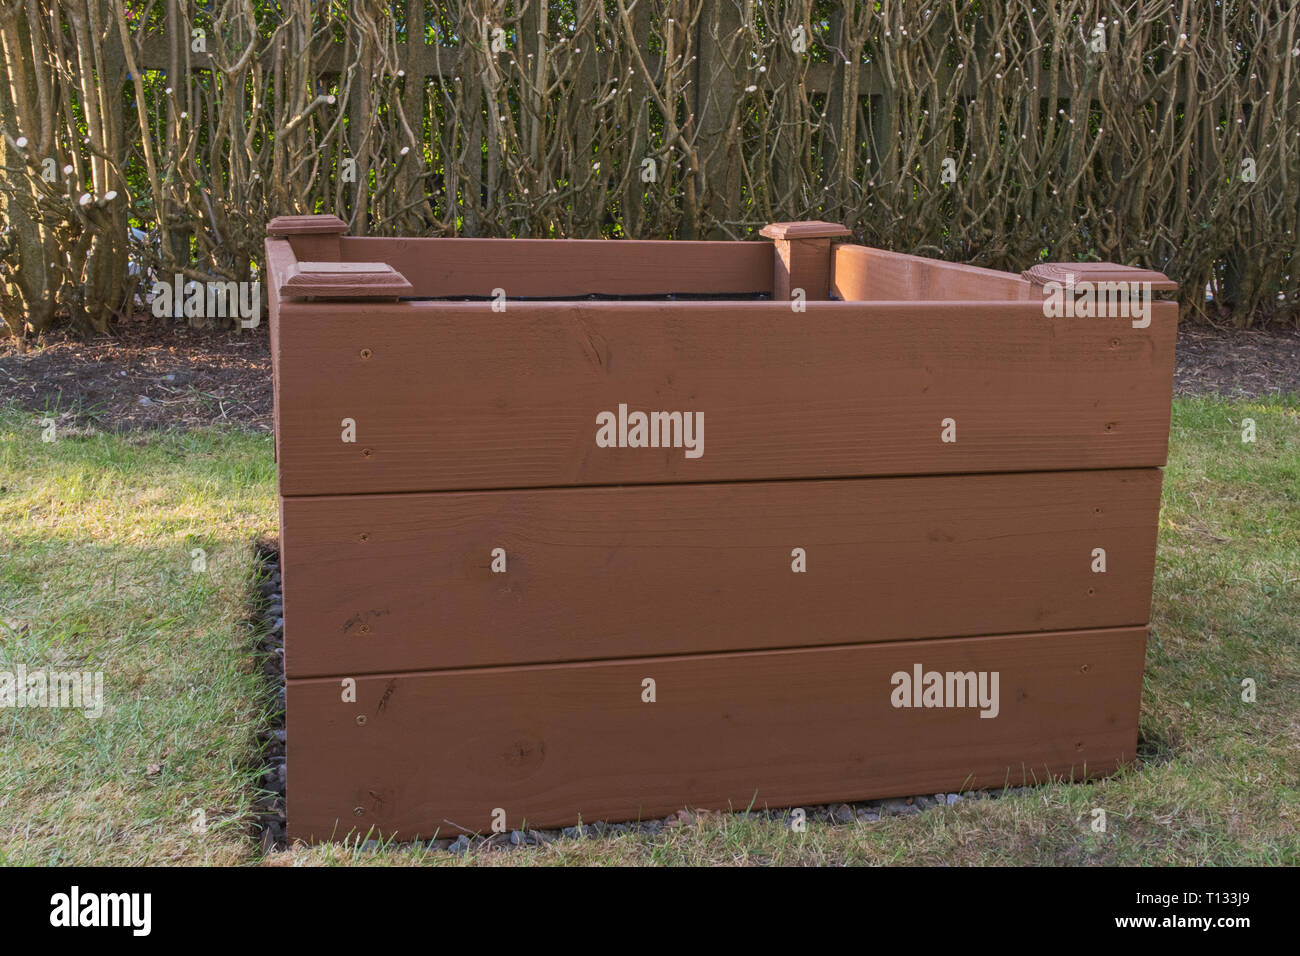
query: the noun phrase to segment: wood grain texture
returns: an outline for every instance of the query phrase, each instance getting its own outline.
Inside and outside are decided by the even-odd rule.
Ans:
[[[1044,318],[1041,303],[809,303],[804,314],[777,302],[529,302],[495,314],[488,303],[285,303],[277,310],[277,370],[280,401],[280,491],[287,495],[1046,470],[1160,466],[1166,459],[1177,305],[1155,302],[1150,327],[1136,330],[1127,319]],[[631,410],[700,412],[705,420],[703,456],[688,459],[681,448],[603,448],[596,445],[596,415],[622,404]],[[357,421],[356,443],[341,442],[341,421]],[[957,421],[957,442],[940,441],[945,418]]]
[[[281,541],[288,675],[298,677],[558,661],[1146,624],[1149,615],[1161,473],[1151,469],[1118,471],[304,498],[284,498]],[[1107,572],[1091,571],[1093,548],[1106,550]],[[795,547],[805,549],[807,571],[792,571]],[[505,573],[491,569],[494,548],[505,551]]]
[[[779,301],[791,302],[796,289],[802,290],[805,301],[825,300],[829,298],[831,262],[830,257],[830,238],[800,238],[789,240],[778,239],[774,241],[774,265],[773,298]]]
[[[334,215],[309,214],[274,217],[268,224],[267,233],[269,238],[287,238],[296,258],[301,261],[339,261],[341,253],[340,237],[348,230],[347,224]],[[289,278],[293,270],[282,270],[281,282]]]
[[[848,301],[905,301],[938,300],[1012,301],[1041,300],[1040,292],[1025,279],[1014,274],[962,264],[908,255],[853,244],[841,243],[832,246],[831,290],[837,298]]]
[[[267,273],[266,285],[268,301],[269,333],[272,367],[273,389],[273,418],[274,428],[273,445],[275,460],[279,462],[279,451],[282,434],[280,423],[280,396],[278,367],[279,345],[279,314],[281,301],[279,291],[281,285],[297,266],[297,259],[290,240],[286,238],[268,238],[265,242]]]
[[[850,234],[850,230],[842,224],[811,220],[807,221],[781,222],[768,224],[760,230],[760,236],[781,240],[788,240],[843,237]]]
[[[1052,281],[1064,284],[1068,281],[1101,283],[1124,282],[1150,283],[1152,291],[1172,292],[1178,289],[1177,283],[1158,271],[1126,266],[1108,262],[1085,262],[1079,263],[1064,262],[1060,263],[1040,263],[1023,272],[1021,278],[1040,286]]]
[[[338,263],[341,257],[339,236],[331,234],[319,235],[295,235],[287,237],[297,259],[301,262],[311,261],[318,262],[331,262]]]
[[[288,685],[288,826],[290,839],[340,839],[352,831],[407,839],[489,830],[493,808],[503,808],[508,828],[659,817],[684,806],[718,809],[778,807],[1026,784],[1054,775],[1099,776],[1134,758],[1146,631],[1136,628],[1025,636],[1005,636],[576,664],[381,675],[358,679],[356,703],[342,703],[338,679],[291,680]],[[917,665],[939,672],[998,671],[999,713],[983,719],[976,708],[894,708],[891,675]],[[641,701],[644,678],[656,681],[656,703]]]
[[[280,286],[280,296],[287,297],[317,296],[335,298],[403,297],[413,294],[413,287],[402,274],[385,263],[370,263],[327,261],[299,261],[287,269]]]
[[[328,214],[305,214],[273,217],[268,224],[267,233],[269,237],[283,237],[303,235],[343,235],[347,230],[347,224],[336,216]]]
[[[344,261],[380,261],[388,263],[414,283],[416,297],[492,297],[494,289],[502,288],[507,298],[534,297],[573,297],[597,294],[610,295],[721,294],[770,293],[773,286],[772,246],[765,242],[703,241],[496,239],[453,238],[401,239],[344,237],[340,246]]]

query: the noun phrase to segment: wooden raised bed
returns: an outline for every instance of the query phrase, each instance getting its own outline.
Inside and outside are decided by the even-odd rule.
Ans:
[[[774,807],[1105,775],[1134,757],[1161,479],[1167,448],[1177,303],[1153,301],[1149,317],[1046,318],[1042,284],[1063,273],[1173,290],[1165,276],[1106,264],[1039,266],[1020,276],[838,243],[845,230],[825,223],[778,224],[763,230],[773,243],[353,238],[334,216],[277,218],[267,241],[286,632],[289,836],[317,841],[365,831],[406,839],[486,830],[658,817],[681,807]],[[997,706],[900,706],[898,678],[919,673],[998,675]],[[640,447],[636,412],[681,412],[653,419],[657,442]]]

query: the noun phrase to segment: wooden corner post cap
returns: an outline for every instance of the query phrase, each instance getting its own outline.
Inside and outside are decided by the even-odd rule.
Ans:
[[[785,302],[793,298],[796,290],[802,290],[805,300],[825,300],[830,298],[831,239],[850,235],[850,231],[843,225],[819,221],[771,223],[760,230],[760,235],[774,240],[773,299]]]
[[[348,228],[347,224],[337,216],[326,214],[315,214],[311,215],[301,215],[279,216],[270,220],[267,227],[267,236],[275,238],[280,238],[305,235],[345,235]]]
[[[760,231],[761,236],[781,240],[790,240],[844,237],[850,235],[850,230],[841,224],[818,221],[774,222],[765,226]]]
[[[348,232],[348,225],[336,215],[296,215],[275,217],[267,224],[267,238],[288,240],[297,259],[301,261],[339,261],[341,257],[341,237]]]
[[[1022,278],[1036,285],[1045,285],[1050,282],[1057,282],[1063,285],[1083,282],[1098,283],[1149,283],[1153,292],[1176,292],[1179,284],[1161,272],[1108,262],[1054,262],[1037,264],[1021,273]]]
[[[385,262],[299,261],[291,274],[287,275],[279,289],[280,296],[289,297],[315,297],[335,299],[400,297],[413,295],[413,287],[403,275]]]

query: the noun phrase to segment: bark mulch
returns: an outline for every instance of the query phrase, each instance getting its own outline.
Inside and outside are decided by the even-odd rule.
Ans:
[[[117,324],[114,335],[82,341],[69,337],[49,338],[19,355],[11,341],[0,340],[0,403],[11,400],[32,413],[52,415],[65,423],[107,431],[172,429],[183,430],[225,421],[267,432],[272,430],[272,374],[268,333],[264,324],[255,329],[218,331],[163,324],[149,315]]]

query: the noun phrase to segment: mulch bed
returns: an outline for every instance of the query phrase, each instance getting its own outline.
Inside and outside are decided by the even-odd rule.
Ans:
[[[1256,398],[1279,393],[1300,394],[1300,328],[1259,330],[1220,329],[1209,326],[1182,325],[1180,329],[1176,350],[1174,389],[1176,396],[1219,395],[1236,398]]]
[[[163,324],[144,314],[118,325],[113,335],[82,342],[68,337],[50,337],[24,355],[16,352],[12,343],[0,340],[0,403],[11,399],[30,412],[56,415],[68,423],[103,430],[187,429],[226,421],[269,433],[272,428],[272,373],[266,324],[250,330],[215,331]],[[1176,395],[1220,395],[1242,399],[1280,393],[1300,394],[1300,329],[1240,330],[1184,325],[1179,332],[1174,390]]]
[[[51,337],[24,355],[17,353],[11,341],[0,340],[0,404],[11,399],[32,413],[50,413],[69,423],[106,431],[174,429],[179,431],[226,421],[269,433],[272,428],[272,371],[267,327],[223,331],[195,329],[182,324],[165,325],[148,315],[117,324],[114,335],[81,341],[68,337]]]

